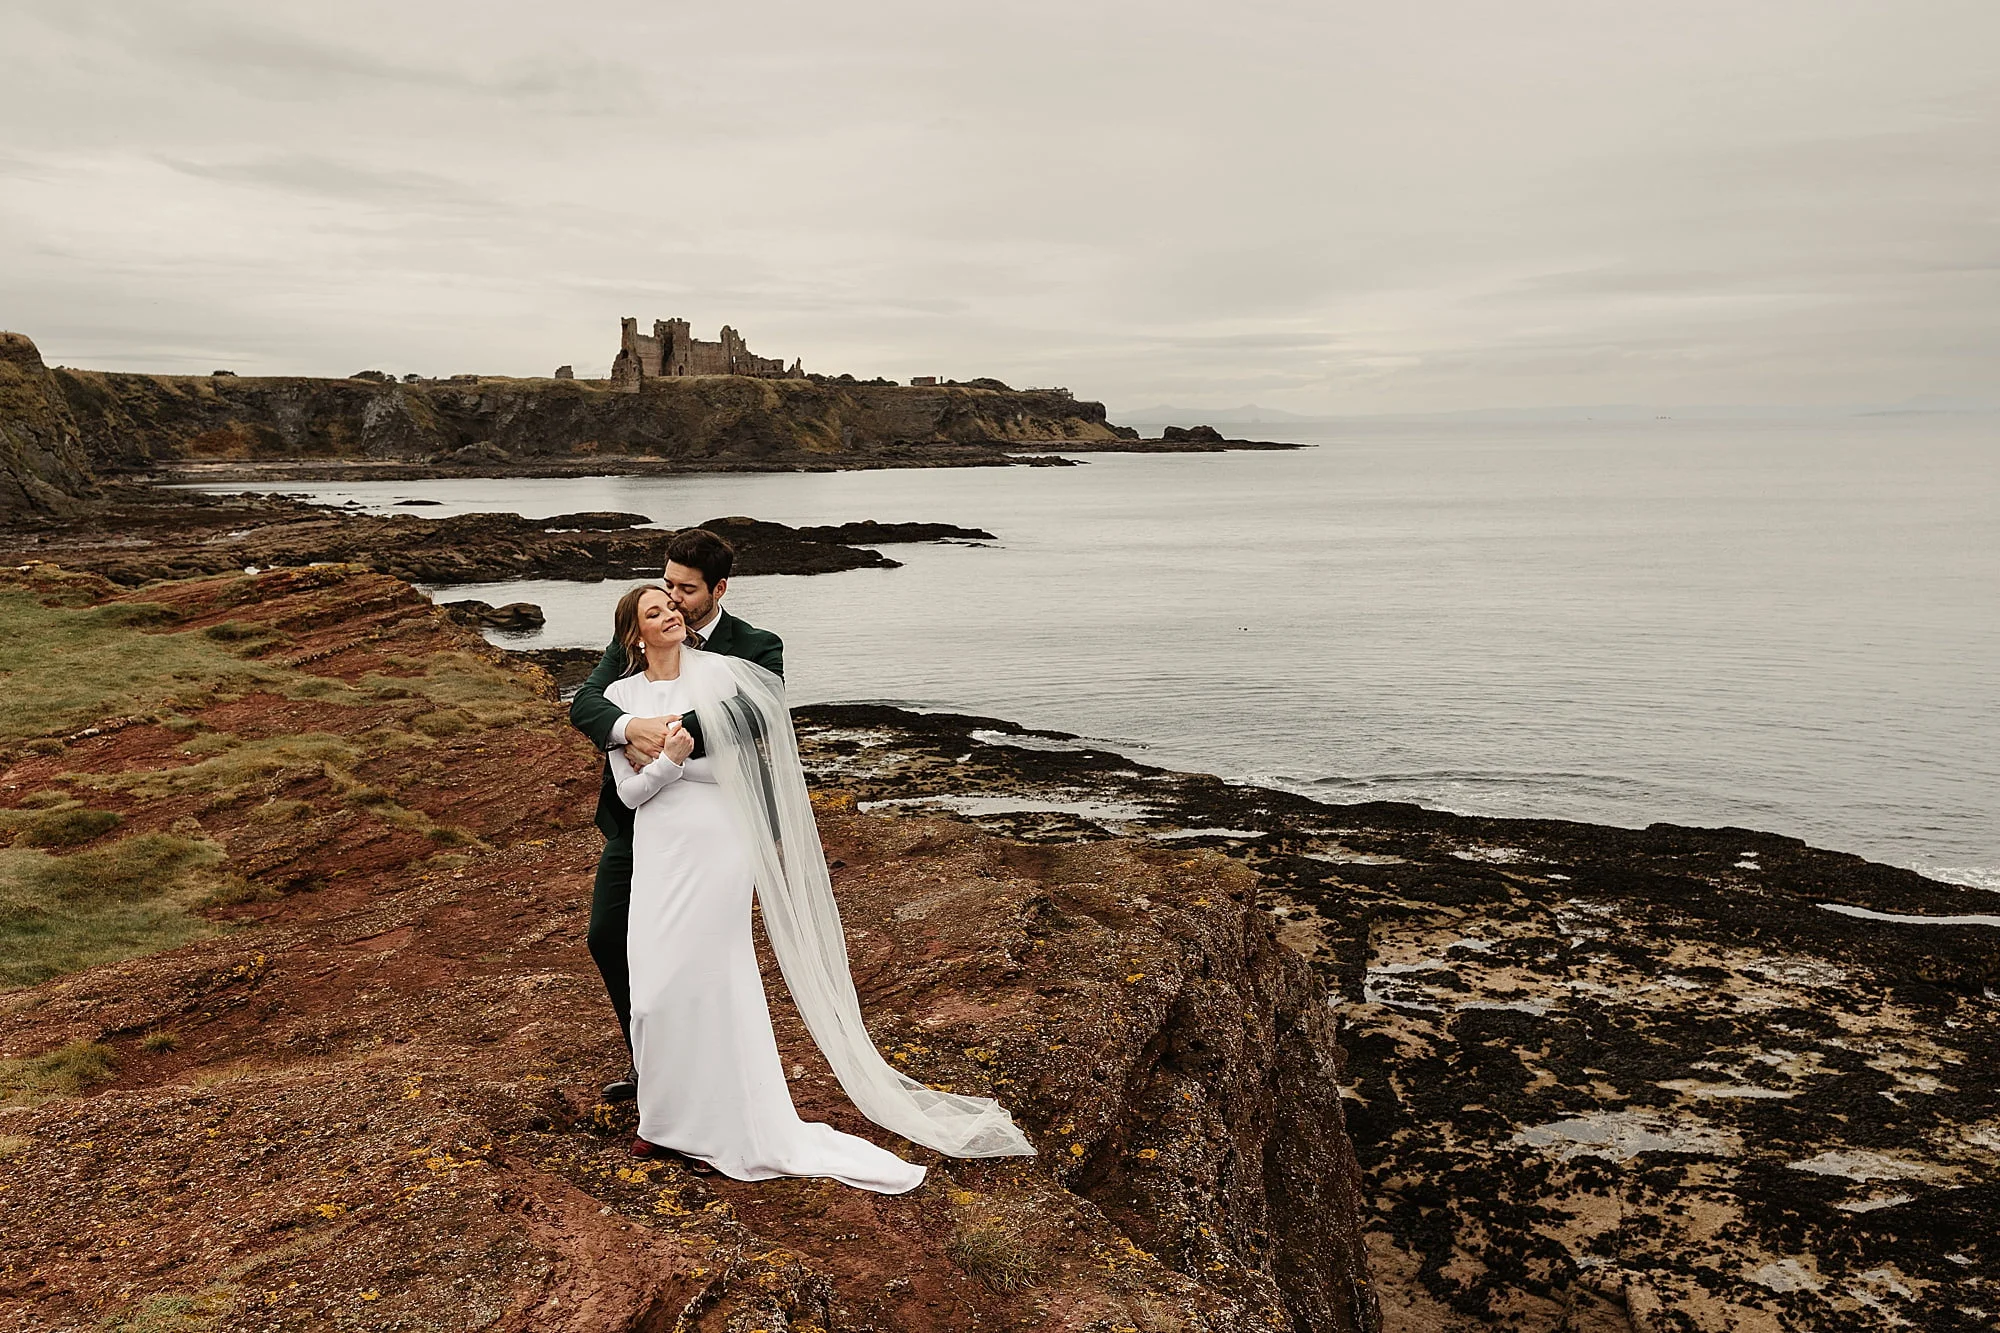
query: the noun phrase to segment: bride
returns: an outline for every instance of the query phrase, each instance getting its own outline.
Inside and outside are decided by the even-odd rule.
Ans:
[[[636,770],[619,749],[610,752],[618,796],[634,813],[632,901],[627,944],[632,996],[632,1041],[640,1088],[637,1156],[674,1152],[741,1180],[820,1175],[890,1195],[921,1184],[926,1170],[858,1137],[800,1119],[791,1103],[750,932],[753,885],[768,938],[796,1007],[850,1099],[875,1124],[950,1156],[1033,1155],[1032,1147],[997,1102],[932,1090],[893,1069],[877,1052],[863,1024],[831,885],[806,789],[781,679],[748,661],[685,647],[686,625],[666,592],[649,584],[628,592],[616,607],[615,628],[632,672],[605,689],[607,699],[639,717],[699,713],[707,755],[692,759],[693,738],[676,723],[659,758]]]

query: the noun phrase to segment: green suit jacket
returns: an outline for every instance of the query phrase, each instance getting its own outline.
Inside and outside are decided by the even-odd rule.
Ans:
[[[630,673],[624,648],[614,640],[572,701],[569,716],[571,724],[588,737],[600,753],[610,749],[612,727],[625,712],[603,696],[608,685]],[[783,643],[778,635],[757,628],[723,610],[713,625],[704,647],[709,651],[748,660],[783,677]],[[595,823],[608,839],[630,839],[634,814],[617,798],[614,779],[607,759],[602,779]],[[698,718],[692,713],[683,716],[683,724],[695,740],[694,756],[705,753]]]

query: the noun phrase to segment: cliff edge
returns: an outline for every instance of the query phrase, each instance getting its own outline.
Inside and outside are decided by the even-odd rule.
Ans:
[[[897,1144],[934,1168],[921,1190],[893,1200],[810,1179],[740,1184],[626,1156],[630,1116],[595,1099],[625,1059],[583,943],[598,836],[587,825],[598,761],[566,726],[547,675],[501,657],[396,579],[342,565],[200,579],[121,592],[103,579],[37,564],[0,574],[10,695],[0,710],[0,827],[8,1003],[0,1017],[0,1312],[16,1328],[711,1330],[1363,1330],[1377,1325],[1362,1245],[1357,1167],[1343,1127],[1336,1017],[1308,965],[1277,940],[1250,871],[1220,856],[1133,839],[1035,846],[934,814],[862,809],[836,779],[816,788],[862,1001],[878,1046],[916,1078],[1005,1100],[1041,1151],[1038,1158],[960,1163]],[[852,1111],[776,984],[773,1017],[801,1113],[895,1143]]]
[[[46,368],[32,339],[17,333],[0,331],[0,522],[68,517],[92,491],[91,473],[83,441],[55,379]]]

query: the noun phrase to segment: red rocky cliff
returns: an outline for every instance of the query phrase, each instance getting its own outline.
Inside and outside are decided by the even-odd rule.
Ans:
[[[594,1091],[624,1061],[583,941],[597,835],[586,826],[595,757],[565,729],[545,676],[511,667],[397,580],[342,567],[207,579],[130,591],[40,565],[0,588],[81,633],[109,617],[146,660],[186,662],[178,674],[131,674],[118,716],[54,716],[46,734],[12,740],[0,780],[0,827],[77,832],[38,866],[174,838],[197,851],[205,897],[183,897],[200,939],[15,990],[0,1021],[0,1077],[16,1106],[0,1113],[0,1318],[18,1328],[805,1329],[1350,1330],[1375,1326],[1357,1219],[1357,1176],[1337,1097],[1341,1057],[1325,988],[1273,936],[1249,872],[1219,857],[1127,841],[1031,846],[942,818],[861,814],[836,787],[822,791],[823,822],[865,1009],[883,1051],[918,1078],[1005,1099],[1041,1150],[1034,1160],[932,1163],[932,1178],[914,1195],[885,1199],[826,1182],[701,1180],[623,1155],[627,1124]],[[883,1140],[841,1097],[774,980],[773,1011],[801,1112]]]

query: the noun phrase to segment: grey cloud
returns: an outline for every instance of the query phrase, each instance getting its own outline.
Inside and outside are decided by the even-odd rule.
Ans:
[[[264,189],[274,189],[347,201],[358,201],[425,209],[448,206],[458,208],[492,206],[495,201],[449,178],[422,170],[372,167],[317,154],[287,152],[239,162],[198,162],[166,156],[158,159],[178,173],[202,179]]]

